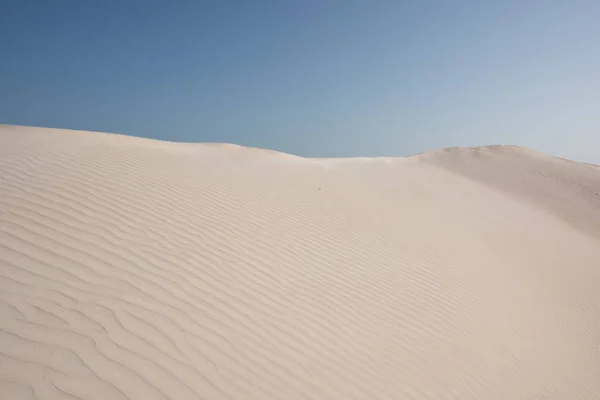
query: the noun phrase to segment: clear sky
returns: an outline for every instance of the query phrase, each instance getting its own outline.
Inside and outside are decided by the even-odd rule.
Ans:
[[[493,144],[518,144],[571,159],[600,163],[600,1],[552,0],[461,1],[305,0],[213,0],[0,0],[0,123],[104,131],[176,141],[227,142],[279,150],[305,156],[402,156],[442,147]]]

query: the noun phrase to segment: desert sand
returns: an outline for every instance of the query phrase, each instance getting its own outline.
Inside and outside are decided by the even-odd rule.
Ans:
[[[600,167],[569,161],[514,146],[445,149],[403,158],[308,159],[272,151],[222,144],[171,143],[104,133],[8,126],[0,126],[0,399],[30,399],[461,399],[600,399]]]

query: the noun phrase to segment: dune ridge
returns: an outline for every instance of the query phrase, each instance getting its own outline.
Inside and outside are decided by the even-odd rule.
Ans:
[[[231,145],[170,143],[111,134],[0,125],[0,399],[596,399],[600,396],[600,169],[596,166],[572,162],[512,146],[448,149],[402,158],[311,159]]]

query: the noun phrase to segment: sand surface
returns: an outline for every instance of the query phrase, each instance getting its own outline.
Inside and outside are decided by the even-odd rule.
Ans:
[[[217,144],[179,144],[108,134],[0,125],[0,399],[285,399],[519,399],[600,399],[600,168],[509,146],[447,149],[403,158],[306,159],[272,151]]]

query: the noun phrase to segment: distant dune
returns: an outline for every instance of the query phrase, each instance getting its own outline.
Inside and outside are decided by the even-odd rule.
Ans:
[[[600,399],[600,167],[556,158],[514,146],[447,149],[403,158],[308,159],[276,152],[230,145],[170,143],[110,134],[0,125],[0,399],[285,399],[517,399]]]

